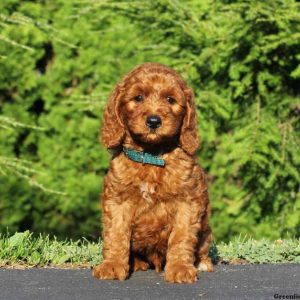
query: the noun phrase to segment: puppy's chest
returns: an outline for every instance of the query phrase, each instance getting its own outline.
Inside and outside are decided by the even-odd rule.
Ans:
[[[174,198],[174,196],[179,194],[180,190],[179,188],[180,184],[176,184],[174,179],[173,181],[167,169],[162,170],[158,170],[154,167],[143,170],[143,169],[136,173],[131,183],[128,188],[128,190],[135,194],[143,201],[148,203],[152,203],[164,201],[164,202]]]
[[[161,194],[162,187],[160,186],[156,183],[144,181],[142,181],[137,188],[140,195],[142,199],[149,203],[156,202],[159,200],[159,196],[163,196]]]
[[[174,159],[167,159],[164,167],[155,166],[146,164],[142,164],[134,162],[123,156],[114,162],[114,172],[111,173],[113,176],[112,180],[117,187],[123,198],[130,199],[141,204],[145,202],[149,204],[153,203],[173,201],[178,198],[186,198],[187,193],[191,193],[197,184],[192,172],[191,163],[181,161]]]

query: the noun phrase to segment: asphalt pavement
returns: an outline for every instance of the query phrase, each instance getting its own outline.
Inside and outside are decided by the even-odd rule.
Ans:
[[[300,299],[300,264],[285,264],[275,265],[270,264],[266,265],[242,265],[238,266],[226,265],[215,266],[215,273],[201,273],[199,280],[193,284],[171,284],[164,282],[163,276],[152,271],[140,271],[135,273],[127,280],[123,282],[115,281],[101,281],[91,277],[91,270],[87,269],[75,270],[63,269],[36,268],[23,270],[9,269],[0,269],[0,299],[9,300],[60,300],[75,299],[86,300],[92,299],[107,300],[146,300],[151,299],[155,300],[216,299],[294,299]]]

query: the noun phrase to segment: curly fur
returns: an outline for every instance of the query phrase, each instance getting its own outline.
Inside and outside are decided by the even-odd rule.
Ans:
[[[125,76],[110,95],[104,117],[102,132],[102,141],[107,148],[113,149],[115,154],[111,162],[109,172],[105,178],[102,199],[103,229],[103,262],[93,270],[94,276],[101,279],[126,279],[131,271],[153,268],[158,272],[165,270],[165,279],[169,282],[188,283],[196,281],[198,270],[214,271],[208,254],[212,236],[208,221],[210,210],[205,174],[197,162],[195,154],[199,146],[196,111],[192,91],[181,77],[173,70],[163,65],[155,63],[145,63],[137,67]],[[136,150],[153,152],[160,155],[166,162],[165,167],[142,164],[129,160],[122,151],[122,147],[132,148]],[[155,130],[150,130],[145,123],[147,116],[157,114],[162,120],[161,126]],[[142,97],[142,101],[137,101],[138,94]],[[170,96],[172,101],[168,101]]]

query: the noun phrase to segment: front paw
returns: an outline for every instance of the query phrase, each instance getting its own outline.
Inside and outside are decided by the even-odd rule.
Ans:
[[[129,267],[128,266],[123,264],[123,263],[107,261],[103,261],[100,265],[96,266],[93,270],[93,276],[100,279],[104,279],[108,280],[115,279],[120,280],[122,281],[126,279],[128,275],[128,271]]]
[[[196,281],[197,281],[197,270],[193,265],[182,263],[170,263],[172,264],[167,264],[165,270],[165,279],[167,282],[176,283],[192,283]]]

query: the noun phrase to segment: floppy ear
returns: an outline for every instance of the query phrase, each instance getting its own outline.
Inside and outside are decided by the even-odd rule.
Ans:
[[[200,141],[198,133],[197,118],[195,105],[194,100],[193,93],[191,89],[185,89],[184,92],[187,104],[186,108],[186,112],[184,117],[182,126],[179,140],[181,148],[186,152],[191,155],[194,155],[198,148],[200,144]]]
[[[118,147],[122,144],[124,138],[125,132],[124,126],[120,118],[119,114],[119,110],[121,94],[121,87],[119,83],[115,88],[110,95],[104,114],[104,118],[102,128],[102,133],[101,135],[102,141],[106,148],[110,149],[114,149]]]

